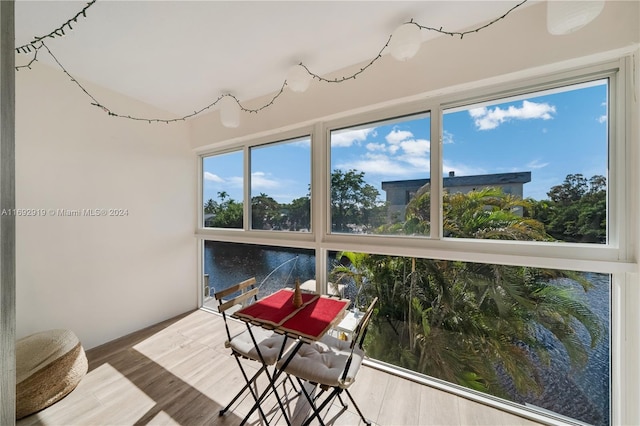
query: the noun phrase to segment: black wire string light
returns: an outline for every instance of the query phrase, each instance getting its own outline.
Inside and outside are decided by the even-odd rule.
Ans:
[[[474,29],[462,32],[453,32],[438,28],[420,25],[412,19],[402,25],[389,37],[376,56],[360,69],[352,74],[330,79],[325,78],[313,72],[302,62],[294,66],[290,71],[288,78],[284,80],[280,88],[268,102],[257,108],[246,108],[236,96],[230,93],[222,94],[211,103],[201,108],[183,116],[171,119],[151,118],[138,117],[114,112],[92,95],[61,63],[45,43],[45,39],[65,36],[65,27],[68,31],[73,30],[72,23],[76,24],[80,16],[86,18],[86,11],[98,0],[91,0],[75,15],[60,26],[49,33],[42,36],[38,36],[28,43],[15,48],[17,54],[28,54],[33,53],[33,58],[27,64],[16,66],[16,71],[25,68],[31,69],[31,65],[36,62],[39,51],[43,48],[51,56],[62,72],[68,76],[72,82],[92,100],[91,105],[98,107],[110,116],[151,123],[170,123],[187,120],[200,114],[212,108],[224,100],[230,99],[237,104],[237,110],[249,113],[257,113],[273,105],[278,98],[283,94],[285,87],[289,86],[291,90],[300,92],[305,90],[310,80],[316,80],[326,83],[340,83],[354,79],[374,65],[392,46],[394,34],[399,39],[398,30],[413,28],[418,31],[424,30],[431,31],[451,36],[459,36],[461,40],[466,35],[478,32],[504,19],[512,12],[527,2],[529,0],[523,0],[511,8],[502,15],[487,23]],[[409,53],[399,59],[404,61],[413,55]],[[226,127],[237,127],[237,122]],[[419,47],[419,39],[416,43]],[[393,53],[394,57],[399,58]]]
[[[86,19],[86,11],[98,0],[91,0],[75,15],[60,26],[49,33],[41,36],[37,36],[31,41],[21,46],[16,47],[15,49],[18,54],[28,54],[34,51],[34,56],[29,63],[20,66],[16,66],[16,72],[23,68],[31,69],[31,65],[37,60],[37,55],[39,51],[44,45],[43,39],[52,38],[63,37],[66,35],[65,28],[69,31],[73,31],[72,23],[76,24],[81,16]]]

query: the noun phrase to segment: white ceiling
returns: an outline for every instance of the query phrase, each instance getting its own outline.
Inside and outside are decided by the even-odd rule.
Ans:
[[[511,0],[489,1],[186,1],[128,1],[98,0],[74,26],[74,30],[62,38],[48,39],[47,45],[69,73],[181,116],[188,114],[213,102],[221,93],[234,93],[241,101],[276,92],[281,86],[290,66],[302,61],[315,73],[322,75],[375,57],[398,25],[412,18],[418,23],[451,31],[462,31],[495,19],[520,2]],[[16,5],[16,46],[22,45],[59,27],[84,7],[87,1],[41,1],[17,0]],[[43,49],[38,56],[39,61],[55,64]],[[438,36],[437,32],[421,31],[425,40]],[[28,62],[28,55],[18,55],[16,65]]]

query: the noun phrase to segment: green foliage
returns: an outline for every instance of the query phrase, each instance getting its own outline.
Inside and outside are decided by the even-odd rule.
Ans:
[[[243,205],[231,199],[225,191],[223,191],[218,193],[219,203],[211,199],[205,204],[204,211],[205,215],[211,214],[213,216],[205,220],[205,226],[221,228],[242,228],[243,224]]]
[[[545,224],[547,232],[557,240],[568,242],[606,243],[607,194],[606,189],[606,178],[596,174],[588,180],[581,174],[569,174],[561,185],[553,186],[547,194],[551,200],[541,201],[531,209],[530,216]]]
[[[482,264],[426,259],[416,259],[342,252],[350,262],[334,268],[334,276],[348,277],[359,283],[368,297],[379,297],[379,314],[375,319],[371,340],[367,349],[372,357],[471,388],[505,397],[498,371],[508,375],[520,393],[542,392],[539,367],[534,358],[543,364],[550,362],[549,348],[538,341],[539,329],[546,329],[565,348],[573,368],[582,368],[587,360],[587,349],[577,336],[576,327],[585,327],[591,337],[591,347],[601,338],[602,326],[597,317],[572,289],[557,284],[559,279],[572,279],[588,291],[592,285],[578,273],[513,266]],[[463,194],[443,194],[444,232],[450,237],[540,241],[554,240],[546,233],[543,223],[522,214],[539,208],[543,212],[545,207],[504,193],[495,187]],[[407,207],[406,220],[397,229],[399,233],[409,234],[428,228],[429,212],[429,190],[420,191]]]
[[[352,232],[349,226],[361,226],[363,227],[376,226],[384,212],[380,207],[378,201],[379,191],[374,187],[364,181],[364,172],[358,172],[355,170],[350,170],[346,172],[336,169],[331,176],[331,215],[333,224],[332,229],[339,232]]]
[[[270,229],[274,227],[279,227],[282,221],[281,208],[279,203],[274,199],[263,193],[261,193],[257,196],[252,197],[251,203],[252,229]]]
[[[295,198],[290,204],[284,207],[288,212],[288,218],[290,225],[290,229],[297,231],[301,229],[311,229],[310,220],[310,196]]]
[[[331,199],[333,227],[333,231],[348,232],[363,231],[381,226],[386,222],[387,208],[378,198],[380,194],[376,188],[364,181],[364,172],[334,170],[331,177]],[[251,201],[251,217],[253,229],[284,229],[297,231],[311,228],[311,220],[310,215],[311,199],[310,194],[295,199],[289,204],[279,203],[265,192],[253,197]],[[204,215],[212,215],[204,226],[210,227],[233,228],[242,228],[242,204],[230,199],[228,193],[223,191],[218,193],[219,202],[210,198],[204,205]]]

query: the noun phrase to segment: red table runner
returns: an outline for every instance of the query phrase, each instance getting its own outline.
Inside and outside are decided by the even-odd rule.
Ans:
[[[325,334],[335,321],[347,307],[350,302],[349,300],[331,298],[327,297],[319,297],[303,307],[280,326],[280,330],[308,338],[314,340],[318,340]]]
[[[235,314],[236,316],[266,324],[269,324],[276,327],[280,325],[297,312],[300,308],[295,307],[292,302],[293,295],[293,291],[289,289],[281,289],[276,292],[254,303],[239,310]],[[318,294],[306,293],[302,293],[303,305],[310,303],[315,299],[319,298]]]

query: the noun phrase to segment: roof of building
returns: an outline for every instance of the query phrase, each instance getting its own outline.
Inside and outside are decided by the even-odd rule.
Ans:
[[[443,179],[443,187],[477,186],[504,185],[514,183],[519,183],[523,184],[531,181],[531,171],[525,172],[517,172],[463,176],[445,176]],[[424,179],[403,180],[382,182],[382,189],[385,190],[395,187],[420,187],[430,182],[430,178]]]

